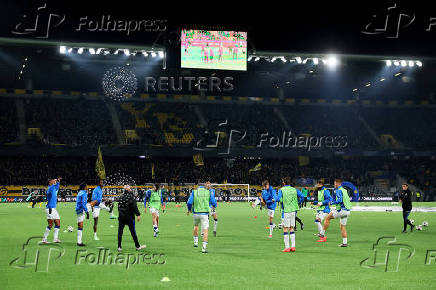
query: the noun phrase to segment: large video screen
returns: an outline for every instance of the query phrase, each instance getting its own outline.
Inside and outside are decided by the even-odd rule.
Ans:
[[[247,32],[193,30],[183,29],[181,36],[181,68],[188,68],[211,69],[234,70],[240,70],[245,71],[247,68]]]

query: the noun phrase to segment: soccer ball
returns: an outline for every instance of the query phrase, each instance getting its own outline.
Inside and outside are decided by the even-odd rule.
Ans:
[[[73,232],[73,227],[72,226],[68,226],[67,230],[69,231],[67,232]]]
[[[410,221],[413,226],[415,223],[414,219],[411,219]]]
[[[423,221],[422,226],[427,227],[428,227],[428,222],[427,221]]]
[[[422,229],[422,225],[418,225],[417,227],[416,225],[416,230],[421,231],[422,231],[423,227]]]

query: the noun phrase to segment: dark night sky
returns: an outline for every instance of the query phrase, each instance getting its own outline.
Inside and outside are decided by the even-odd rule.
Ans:
[[[175,4],[168,1],[117,1],[113,3],[97,1],[3,1],[0,15],[0,37],[22,37],[11,34],[15,25],[22,20],[21,16],[26,13],[29,17],[36,14],[36,9],[40,4],[47,3],[46,13],[65,14],[65,21],[59,26],[50,30],[49,40],[121,43],[150,45],[155,41],[158,33],[148,32],[135,32],[128,36],[123,32],[76,32],[80,17],[98,20],[103,15],[111,15],[112,19],[123,20],[162,19],[166,20],[167,28],[165,33],[171,38],[186,24],[203,25],[248,31],[249,48],[259,50],[298,52],[329,52],[355,54],[373,54],[411,56],[436,56],[436,18],[432,31],[426,31],[431,22],[430,17],[436,17],[436,8],[432,8],[430,3],[424,4],[417,1],[409,1],[402,3],[398,1],[378,2],[372,4],[367,1],[349,1],[343,4],[339,1],[323,1],[321,5],[310,1],[303,1],[298,4],[294,1],[287,1],[288,5],[269,1],[245,3],[234,1],[197,1],[179,1]],[[387,14],[389,15],[388,30],[378,35],[366,35],[361,32],[369,22],[374,24],[367,30],[372,32],[376,28],[384,26]],[[386,38],[396,35],[398,25],[400,29],[398,38]],[[392,7],[396,3],[396,8],[388,12],[387,7]],[[160,44],[165,44],[161,38]],[[400,18],[400,14],[407,15]],[[376,19],[371,17],[377,15]]]

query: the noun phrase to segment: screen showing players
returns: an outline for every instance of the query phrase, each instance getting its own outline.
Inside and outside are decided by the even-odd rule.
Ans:
[[[247,67],[247,32],[193,30],[183,29],[181,36],[181,68],[188,68],[211,69],[234,70],[246,71]]]

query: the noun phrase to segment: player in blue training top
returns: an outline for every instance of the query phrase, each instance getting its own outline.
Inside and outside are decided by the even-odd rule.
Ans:
[[[216,210],[216,207],[211,206],[211,214],[214,219],[214,228],[213,233],[216,238],[217,225],[218,221]],[[205,185],[206,185],[206,188],[210,191],[211,195],[216,196],[215,189],[212,188],[211,183],[210,181],[207,181]]]
[[[318,229],[318,233],[314,235],[320,236],[323,229],[323,227],[322,223],[325,218],[330,212],[330,206],[329,206],[333,201],[332,197],[329,190],[325,188],[324,184],[324,180],[319,180],[316,185],[317,195],[317,196],[316,200],[312,202],[313,205],[318,206],[317,212],[315,220],[315,224],[316,224]]]
[[[272,238],[272,233],[275,226],[274,222],[273,222],[275,210],[277,205],[276,198],[276,191],[270,185],[268,180],[266,180],[262,182],[263,187],[262,194],[262,198],[266,205],[269,219],[269,238]]]
[[[78,229],[77,234],[77,245],[80,246],[85,246],[82,241],[83,222],[85,218],[85,214],[86,214],[86,218],[89,219],[89,214],[87,206],[87,201],[88,197],[87,192],[87,184],[83,183],[79,185],[79,190],[77,196],[76,203],[76,207],[75,209],[77,216]]]
[[[111,214],[109,218],[113,219],[117,217],[113,214],[114,203],[110,200],[107,200],[103,199],[103,194],[104,180],[99,180],[99,183],[97,187],[93,190],[90,204],[90,208],[88,208],[89,211],[91,207],[94,221],[94,227],[93,225],[94,233],[94,240],[99,240],[98,235],[97,237],[98,220],[101,208],[102,209],[106,210]]]
[[[42,243],[48,243],[47,239],[52,227],[53,227],[53,223],[55,224],[53,242],[55,243],[59,243],[61,242],[58,237],[59,236],[60,222],[60,217],[56,209],[57,203],[57,195],[59,188],[61,179],[60,177],[56,179],[50,179],[48,188],[46,192],[47,197],[46,214],[48,225],[44,233]]]
[[[326,240],[325,232],[329,227],[331,219],[340,219],[340,226],[342,239],[342,243],[338,246],[343,247],[347,247],[347,233],[346,229],[347,221],[351,211],[352,205],[347,191],[343,188],[342,184],[342,180],[340,178],[336,178],[334,182],[335,190],[335,200],[330,205],[336,205],[336,212],[330,212],[328,216],[326,217],[322,231],[318,242],[325,242]]]

